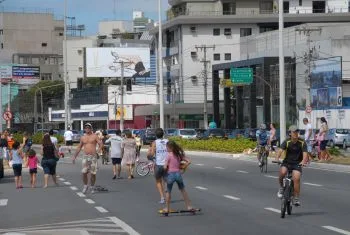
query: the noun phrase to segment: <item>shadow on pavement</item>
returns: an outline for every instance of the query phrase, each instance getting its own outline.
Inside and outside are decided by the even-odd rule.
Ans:
[[[326,212],[299,212],[301,213],[296,213],[291,215],[297,217],[304,216],[308,216],[321,215],[325,215],[329,213]]]

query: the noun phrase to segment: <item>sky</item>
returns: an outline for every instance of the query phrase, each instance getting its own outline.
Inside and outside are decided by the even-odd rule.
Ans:
[[[145,16],[157,21],[158,17],[158,0],[67,0],[68,5],[67,10],[67,16],[72,17],[76,17],[76,25],[85,24],[86,28],[85,35],[95,35],[98,30],[98,22],[106,20],[111,20],[115,19],[120,20],[132,20],[132,10],[140,10],[145,12]],[[0,0],[0,8],[2,8],[6,11],[28,11],[42,12],[48,9],[52,12],[53,11],[57,19],[63,19],[64,11],[64,0],[6,0],[4,1]],[[168,0],[162,0],[162,20],[165,20],[165,12],[168,8]],[[116,4],[116,14],[114,14],[114,1]]]

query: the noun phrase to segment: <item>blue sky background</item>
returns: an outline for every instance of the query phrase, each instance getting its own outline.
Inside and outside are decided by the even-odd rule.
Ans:
[[[85,35],[93,35],[97,33],[98,29],[98,22],[105,20],[110,20],[114,19],[114,0],[67,0],[68,4],[68,16],[76,16],[76,24],[85,24],[86,28]],[[35,11],[45,11],[47,8],[54,12],[56,17],[63,19],[64,0],[5,0],[0,6],[6,11],[10,10],[13,11]],[[145,16],[153,19],[157,21],[158,17],[158,0],[116,0],[116,20],[132,20],[132,10],[140,10],[145,12]],[[162,0],[163,20],[165,19],[165,12],[168,8],[168,0]]]

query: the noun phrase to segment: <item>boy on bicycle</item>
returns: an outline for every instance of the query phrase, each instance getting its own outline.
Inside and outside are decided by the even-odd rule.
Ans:
[[[277,196],[282,199],[283,189],[283,179],[288,172],[288,168],[292,170],[292,177],[294,184],[294,206],[301,206],[299,198],[300,194],[300,181],[302,170],[301,166],[305,166],[307,162],[308,158],[306,142],[299,138],[299,132],[298,128],[294,125],[289,127],[289,133],[290,137],[281,144],[280,149],[276,157],[276,161],[278,161],[284,151],[285,153],[285,157],[281,165],[279,173],[279,183],[280,187]]]
[[[258,146],[257,145],[258,152],[257,156],[259,164],[259,167],[261,167],[263,163],[261,162],[261,158],[263,151],[267,151],[265,150],[265,146],[267,146],[268,142],[268,137],[266,128],[266,124],[261,124],[259,130],[257,130],[256,134]]]

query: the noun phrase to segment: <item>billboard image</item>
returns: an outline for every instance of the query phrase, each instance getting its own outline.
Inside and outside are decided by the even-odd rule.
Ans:
[[[118,120],[119,122],[121,115],[121,106],[119,105],[118,104],[116,108],[114,105],[109,105],[109,120]],[[131,105],[123,105],[123,114],[124,120],[133,120],[133,106]]]
[[[121,62],[124,62],[124,77],[135,78],[141,77],[145,78],[150,77],[150,48],[139,48],[86,48],[86,71],[87,77],[121,77]]]

